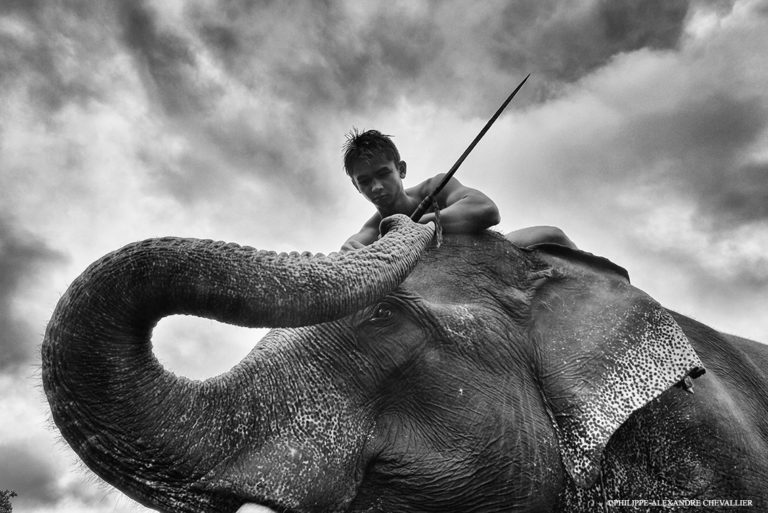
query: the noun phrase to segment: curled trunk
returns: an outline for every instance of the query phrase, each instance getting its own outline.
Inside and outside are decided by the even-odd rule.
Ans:
[[[43,382],[55,422],[68,442],[88,466],[105,479],[142,503],[166,510],[181,511],[234,510],[239,504],[236,498],[222,496],[200,487],[201,479],[243,441],[231,432],[239,426],[236,417],[241,411],[254,409],[254,397],[264,396],[255,403],[267,407],[272,399],[270,390],[252,390],[244,397],[231,388],[237,380],[227,374],[201,382],[191,381],[164,370],[151,351],[151,331],[161,317],[176,314],[190,314],[248,327],[283,327],[308,325],[335,319],[359,309],[396,287],[414,267],[433,234],[432,227],[412,223],[403,215],[390,220],[390,233],[373,245],[358,251],[328,255],[278,254],[218,242],[170,238],[150,240],[129,245],[96,261],[73,283],[61,299],[48,326],[43,345]],[[254,412],[261,422],[275,423],[265,412]],[[248,371],[267,371],[258,365],[249,365]]]

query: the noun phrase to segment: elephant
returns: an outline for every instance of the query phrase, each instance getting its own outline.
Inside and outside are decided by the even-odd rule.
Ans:
[[[90,265],[61,297],[47,326],[42,349],[42,379],[54,422],[69,445],[94,473],[140,503],[163,512],[233,512],[250,507],[278,512],[594,512],[635,501],[634,511],[677,511],[698,500],[714,511],[725,508],[724,499],[768,510],[768,345],[721,333],[664,307],[630,283],[626,270],[602,257],[552,244],[520,249],[494,230],[476,234],[445,234],[439,247],[434,241],[434,224],[416,224],[398,214],[382,221],[383,237],[368,247],[329,255],[271,252],[210,240],[163,238],[129,244]],[[152,352],[151,333],[159,319],[172,314],[196,315],[245,327],[274,327],[228,373],[195,381],[164,369]]]

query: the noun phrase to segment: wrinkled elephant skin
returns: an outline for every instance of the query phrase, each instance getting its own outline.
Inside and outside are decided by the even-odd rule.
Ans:
[[[560,247],[521,250],[498,235],[448,236],[439,248],[431,245],[432,229],[395,218],[390,232],[373,246],[336,256],[276,255],[219,243],[170,239],[131,246],[92,266],[63,298],[47,330],[43,348],[44,384],[56,423],[71,446],[97,474],[143,504],[161,511],[420,512],[603,511],[609,499],[750,499],[759,510],[768,509],[768,379],[767,346],[719,333],[659,306],[607,261]],[[151,352],[151,330],[160,316],[186,312],[244,326],[275,326],[243,361],[226,374],[200,382],[183,379],[163,370]]]

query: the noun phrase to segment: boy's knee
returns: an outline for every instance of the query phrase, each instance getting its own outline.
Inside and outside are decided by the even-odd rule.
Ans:
[[[544,239],[550,242],[559,242],[567,238],[563,230],[557,227],[553,226],[539,226],[539,234],[543,240]]]
[[[547,243],[551,243],[560,245],[575,249],[578,248],[561,229],[553,226],[535,226],[514,231],[507,234],[507,238],[514,243],[520,246],[525,247],[533,246],[537,244]]]
[[[571,240],[562,229],[552,226],[540,226],[542,239],[546,242],[558,244],[575,249],[576,249],[576,245]]]

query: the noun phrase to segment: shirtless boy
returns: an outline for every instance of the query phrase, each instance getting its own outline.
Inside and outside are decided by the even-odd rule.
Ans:
[[[344,162],[345,169],[356,189],[375,205],[377,211],[363,226],[360,231],[348,238],[341,249],[349,250],[369,245],[379,238],[379,224],[383,218],[396,213],[411,215],[425,197],[442,181],[444,174],[439,174],[413,187],[405,189],[402,182],[406,175],[406,163],[400,157],[399,151],[389,137],[375,130],[370,130],[362,133],[352,132],[345,145]],[[498,209],[494,202],[480,191],[465,186],[452,177],[436,198],[442,227],[445,233],[476,233],[497,224],[500,220]],[[523,247],[542,242],[552,242],[575,247],[562,231],[555,227],[537,226],[511,232],[506,236],[514,243]],[[435,220],[435,213],[429,212],[422,216],[419,223],[427,223]]]

